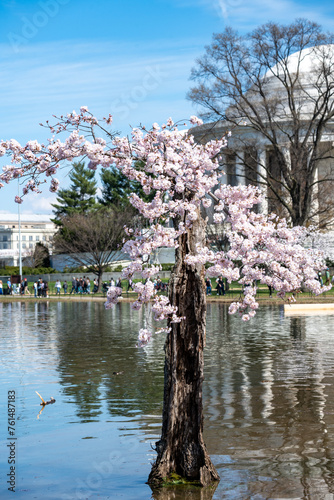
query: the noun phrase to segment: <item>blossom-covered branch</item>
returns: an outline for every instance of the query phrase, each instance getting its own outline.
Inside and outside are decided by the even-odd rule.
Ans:
[[[124,242],[123,251],[130,255],[131,263],[123,272],[125,279],[137,272],[145,282],[136,284],[135,291],[139,294],[132,306],[135,310],[152,300],[155,320],[168,320],[168,325],[174,322],[182,321],[175,306],[165,297],[157,297],[151,280],[159,271],[159,267],[144,263],[144,256],[150,255],[159,247],[177,248],[181,237],[191,230],[194,223],[201,215],[201,209],[210,206],[214,200],[214,223],[225,221],[229,228],[226,235],[229,241],[229,250],[215,253],[207,248],[200,247],[184,256],[184,264],[189,267],[211,265],[206,272],[212,276],[222,276],[229,281],[236,280],[245,286],[241,300],[230,305],[230,313],[239,312],[245,321],[253,317],[258,306],[256,300],[256,282],[273,287],[281,297],[307,287],[313,294],[318,294],[330,288],[320,286],[316,272],[325,266],[320,251],[305,249],[300,242],[305,231],[301,228],[289,228],[287,222],[274,217],[256,213],[252,208],[261,201],[261,192],[255,186],[243,186],[233,187],[221,184],[221,166],[219,162],[219,154],[226,145],[226,137],[200,145],[170,119],[162,126],[154,123],[151,129],[134,128],[130,138],[116,136],[109,130],[112,120],[111,116],[99,120],[90,113],[86,107],[82,107],[79,114],[73,112],[63,117],[54,125],[47,125],[53,135],[46,146],[31,140],[23,147],[14,139],[0,142],[0,155],[10,156],[10,164],[5,166],[1,175],[1,186],[18,177],[27,178],[23,191],[23,196],[31,191],[38,191],[41,182],[49,182],[52,193],[58,189],[59,182],[54,176],[64,161],[71,161],[78,157],[86,158],[90,169],[116,167],[128,178],[140,183],[145,194],[154,193],[153,201],[146,202],[133,192],[130,197],[130,202],[149,223],[149,228],[144,231],[128,231],[128,240]],[[106,308],[110,307],[118,301],[122,290],[112,287],[108,290]],[[139,340],[142,344],[151,337],[146,329],[141,331]],[[64,133],[68,135],[63,142],[57,136]],[[201,122],[195,117],[190,117],[193,124]],[[171,219],[174,227],[169,227]]]

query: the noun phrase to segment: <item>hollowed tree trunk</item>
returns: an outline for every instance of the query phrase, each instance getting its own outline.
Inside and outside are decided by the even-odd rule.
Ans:
[[[180,245],[176,253],[176,263],[170,284],[169,296],[171,304],[178,306],[178,312],[180,316],[185,316],[185,320],[177,324],[169,324],[173,328],[167,337],[165,349],[164,395],[162,437],[156,444],[157,458],[153,465],[148,481],[150,485],[158,485],[173,472],[190,481],[199,481],[203,486],[220,479],[207,452],[203,439],[203,419],[202,396],[203,372],[204,365],[203,356],[203,349],[205,345],[206,299],[204,281],[204,266],[199,265],[194,268],[184,263],[184,257],[190,250],[194,252],[196,243],[205,244],[205,221],[200,217],[189,232],[181,237]]]

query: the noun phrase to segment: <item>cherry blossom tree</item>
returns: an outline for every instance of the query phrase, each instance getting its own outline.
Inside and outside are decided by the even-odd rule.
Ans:
[[[325,267],[321,253],[317,250],[304,248],[301,243],[305,229],[297,227],[289,228],[286,222],[273,215],[268,217],[251,210],[261,199],[261,192],[254,186],[233,187],[220,184],[219,156],[226,143],[226,137],[201,145],[169,119],[162,127],[155,123],[149,131],[142,127],[133,129],[131,138],[115,136],[109,129],[112,119],[110,115],[100,121],[91,114],[86,107],[82,107],[79,114],[74,112],[58,118],[55,125],[46,124],[54,135],[45,146],[33,140],[22,146],[14,140],[0,142],[0,155],[10,155],[11,163],[3,168],[2,185],[18,177],[26,178],[23,194],[40,190],[41,182],[50,182],[50,191],[57,191],[59,183],[54,176],[63,160],[72,161],[77,158],[88,159],[90,169],[115,167],[130,180],[139,182],[145,194],[155,193],[153,201],[146,202],[133,192],[130,196],[130,202],[149,223],[150,229],[144,231],[129,229],[122,249],[131,256],[131,264],[122,272],[125,279],[137,272],[144,280],[134,286],[138,296],[132,305],[133,309],[139,309],[151,302],[155,320],[163,322],[163,326],[155,331],[166,332],[165,357],[165,377],[162,434],[156,445],[157,457],[149,477],[149,484],[158,485],[173,472],[203,486],[219,479],[205,446],[203,438],[202,386],[203,382],[203,350],[205,346],[206,327],[205,264],[210,263],[208,273],[212,276],[223,276],[229,282],[236,280],[245,285],[243,295],[228,308],[231,314],[238,313],[243,321],[247,321],[257,313],[255,282],[272,286],[280,297],[292,299],[295,292],[307,288],[317,295],[331,287],[321,287],[316,273]],[[176,264],[172,274],[168,297],[157,295],[154,289],[152,278],[159,273],[159,267],[149,263],[143,258],[161,247],[176,248]],[[202,216],[203,210],[212,204],[214,209],[214,222],[226,221],[229,248],[215,253],[206,245],[206,219]],[[109,287],[106,308],[112,308],[117,302],[122,291],[116,287]],[[146,328],[139,331],[138,346],[144,346],[154,333]],[[192,125],[201,124],[197,117],[190,117]],[[59,138],[63,132],[68,135],[62,142]]]

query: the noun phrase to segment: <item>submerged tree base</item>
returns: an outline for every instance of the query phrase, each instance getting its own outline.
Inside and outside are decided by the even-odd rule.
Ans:
[[[207,466],[201,467],[199,471],[199,475],[198,479],[191,479],[180,475],[175,472],[172,472],[165,476],[164,477],[160,471],[164,468],[155,464],[154,464],[148,479],[147,483],[153,488],[167,487],[174,486],[189,486],[201,488],[216,484],[218,484],[220,478],[210,459],[209,460],[209,467]]]
[[[163,481],[162,486],[164,487],[168,486],[181,485],[185,486],[187,485],[198,486],[202,486],[199,481],[190,481],[174,472],[168,476],[164,478],[163,477]]]
[[[150,484],[152,491],[152,498],[156,500],[183,500],[187,498],[195,500],[212,500],[213,495],[215,492],[218,485],[219,481],[214,481],[209,485],[203,487],[199,481],[190,481],[182,477],[175,473],[171,473],[168,477],[164,478],[160,486],[154,486]]]
[[[189,480],[173,472],[168,476],[164,478],[163,479],[162,485],[163,487],[174,486],[183,486],[185,487],[190,486],[201,487],[205,486],[199,481],[195,480]],[[218,480],[213,481],[214,483],[219,482],[219,478]]]

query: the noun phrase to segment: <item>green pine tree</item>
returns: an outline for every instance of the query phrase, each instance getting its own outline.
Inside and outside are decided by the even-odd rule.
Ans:
[[[98,199],[99,203],[104,206],[128,206],[129,204],[128,197],[133,190],[132,182],[128,179],[116,168],[110,167],[112,168],[103,169],[101,173],[102,190],[101,191],[102,197]]]
[[[144,194],[141,184],[136,181],[131,181],[124,176],[116,167],[111,167],[102,170],[101,174],[102,190],[102,197],[98,199],[99,203],[104,206],[129,207],[129,202],[128,197],[131,193],[135,193],[142,198],[145,202],[151,201],[154,197],[154,191],[149,195]],[[137,168],[141,169],[141,163],[137,161]]]
[[[57,198],[57,203],[52,205],[54,209],[53,212],[55,216],[52,222],[61,227],[62,225],[61,218],[78,213],[85,213],[95,209],[97,205],[96,200],[97,184],[95,180],[95,172],[85,167],[84,162],[73,162],[73,168],[69,176],[72,183],[68,189],[60,189]]]

